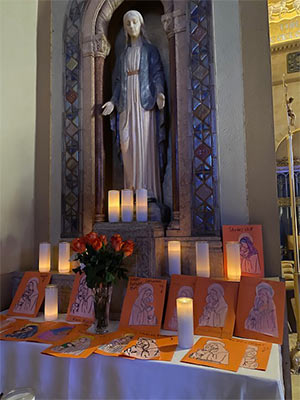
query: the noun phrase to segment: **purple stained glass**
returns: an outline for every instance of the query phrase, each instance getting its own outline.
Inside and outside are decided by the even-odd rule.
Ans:
[[[211,45],[212,41],[211,26],[211,1],[192,0],[191,2],[190,27],[190,51],[193,117],[192,121],[194,150],[193,165],[193,234],[219,234],[219,220],[218,209],[216,208],[217,178],[216,149],[215,113],[214,104],[213,60],[212,62],[213,53]]]
[[[81,109],[80,54],[80,49],[79,36],[83,11],[87,0],[72,0],[69,5],[68,10],[65,16],[64,33],[64,62],[65,66],[64,79],[64,122],[62,138],[62,199],[61,222],[61,237],[73,237],[82,234],[82,173],[82,159],[80,150],[81,130],[81,120],[80,113]]]

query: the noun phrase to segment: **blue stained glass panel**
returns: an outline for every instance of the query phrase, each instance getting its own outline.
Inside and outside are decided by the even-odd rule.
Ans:
[[[74,0],[69,3],[68,11],[65,16],[64,32],[63,36],[64,40],[64,60],[65,64],[64,81],[64,128],[62,136],[62,201],[61,224],[61,236],[66,238],[78,236],[82,233],[82,166],[82,161],[80,149],[81,133],[81,123],[80,113],[81,109],[80,72],[80,47],[79,38],[82,16],[87,0]]]
[[[194,1],[191,3],[190,26],[191,74],[193,118],[192,120],[194,153],[193,162],[193,233],[198,235],[205,234],[219,234],[219,221],[218,210],[215,206],[216,202],[217,187],[216,138],[215,124],[213,67],[212,62],[213,53],[211,43],[212,36],[211,31],[211,1]]]

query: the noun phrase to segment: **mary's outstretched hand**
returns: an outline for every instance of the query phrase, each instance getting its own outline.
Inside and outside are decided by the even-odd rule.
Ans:
[[[161,110],[164,108],[165,104],[165,97],[163,93],[159,93],[157,96],[157,105],[160,111]]]
[[[102,115],[107,116],[105,115],[109,115],[113,112],[114,108],[114,104],[113,103],[109,101],[110,102],[106,102],[102,107]]]

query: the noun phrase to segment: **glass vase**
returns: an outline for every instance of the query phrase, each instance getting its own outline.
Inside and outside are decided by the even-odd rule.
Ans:
[[[95,322],[95,331],[99,334],[103,334],[108,332],[109,318],[110,306],[113,286],[110,284],[105,284],[101,283],[98,288],[94,288],[94,300]]]

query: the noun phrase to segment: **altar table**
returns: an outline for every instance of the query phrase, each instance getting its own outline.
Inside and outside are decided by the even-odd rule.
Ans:
[[[93,354],[86,359],[60,358],[39,354],[50,345],[31,342],[0,341],[1,373],[0,391],[5,392],[20,387],[30,387],[36,392],[36,399],[131,399],[149,399],[153,400],[168,399],[244,399],[284,399],[284,389],[282,375],[280,346],[273,344],[267,370],[259,371],[240,368],[237,373],[179,362],[188,350],[177,349],[171,362],[165,362],[153,360],[133,360],[119,357],[109,357],[97,354]],[[112,330],[116,330],[116,323],[112,323]],[[195,336],[195,342],[200,337]]]

